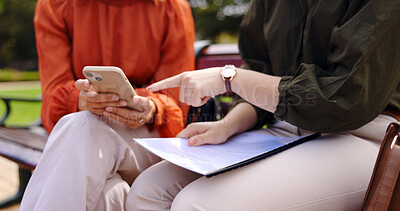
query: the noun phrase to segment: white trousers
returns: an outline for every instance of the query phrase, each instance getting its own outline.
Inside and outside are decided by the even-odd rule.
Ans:
[[[30,211],[34,210],[43,211],[67,210],[71,211],[88,210],[125,210],[125,200],[131,184],[138,174],[148,167],[160,161],[160,159],[136,144],[132,139],[136,137],[158,137],[157,131],[149,132],[145,126],[134,130],[108,119],[103,119],[86,111],[66,115],[58,122],[50,135],[41,159],[31,178],[23,198],[20,209],[22,211]]]
[[[385,115],[380,115],[373,121],[357,130],[333,134],[324,134],[319,138],[302,144],[260,161],[223,174],[208,178],[189,171],[165,161],[158,163],[147,169],[135,180],[127,199],[127,210],[134,210],[215,211],[259,211],[282,210],[322,211],[358,210],[361,204],[370,179],[377,155],[387,127],[395,119]],[[300,135],[307,132],[282,121],[278,121],[268,129],[257,131],[262,133],[283,136]]]

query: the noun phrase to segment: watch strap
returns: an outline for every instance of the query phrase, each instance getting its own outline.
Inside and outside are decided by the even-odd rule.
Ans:
[[[236,67],[234,65],[228,64],[221,69],[221,75],[223,80],[225,81],[226,93],[231,94],[233,92],[231,86],[231,82],[234,77],[235,77],[236,73]]]
[[[230,78],[224,78],[225,82],[226,89],[228,94],[232,93],[231,85],[231,81]]]

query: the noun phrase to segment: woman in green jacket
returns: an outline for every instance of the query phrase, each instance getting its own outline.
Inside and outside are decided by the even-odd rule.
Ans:
[[[143,172],[135,182],[127,201],[127,209],[138,210],[267,210],[357,210],[360,206],[371,175],[376,157],[387,126],[399,116],[400,96],[400,0],[339,0],[335,1],[313,0],[253,0],[240,28],[239,46],[245,64],[240,68],[228,66],[183,73],[150,86],[148,90],[155,91],[168,87],[180,87],[180,101],[196,106],[202,105],[209,97],[232,91],[248,102],[239,103],[221,122],[195,123],[190,125],[177,136],[189,138],[189,145],[216,144],[223,143],[232,135],[270,123],[268,127],[257,132],[281,136],[292,136],[318,132],[322,133],[321,137],[248,166],[211,178],[206,178],[164,161]]]

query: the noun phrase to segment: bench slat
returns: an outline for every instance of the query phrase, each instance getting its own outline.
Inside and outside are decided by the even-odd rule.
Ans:
[[[40,159],[42,152],[43,151],[36,150],[31,148],[27,148],[27,147],[7,140],[1,139],[0,140],[0,155],[5,157],[17,163],[21,166],[27,169],[33,170],[37,165]]]
[[[26,147],[28,147],[39,151],[43,151],[45,145],[47,140],[47,136],[44,136],[36,134],[26,129],[10,128],[0,127],[0,140],[6,140],[17,143]]]

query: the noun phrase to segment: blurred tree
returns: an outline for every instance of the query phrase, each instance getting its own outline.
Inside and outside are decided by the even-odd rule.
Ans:
[[[36,3],[36,0],[0,0],[0,68],[5,66],[20,69],[37,69],[37,56],[35,42],[33,22],[34,11]]]
[[[196,39],[200,40],[203,39],[207,39],[213,42],[217,42],[221,40],[231,40],[228,42],[235,42],[238,28],[244,15],[247,11],[249,6],[250,0],[188,0],[192,8],[195,22],[196,32]],[[227,37],[222,39],[221,36]]]
[[[37,57],[34,33],[33,19],[36,0],[0,0],[0,68],[8,67],[26,70],[33,69],[37,69]],[[197,39],[208,39],[214,42],[236,42],[236,34],[242,18],[248,8],[250,0],[188,0],[192,8],[195,21]]]

